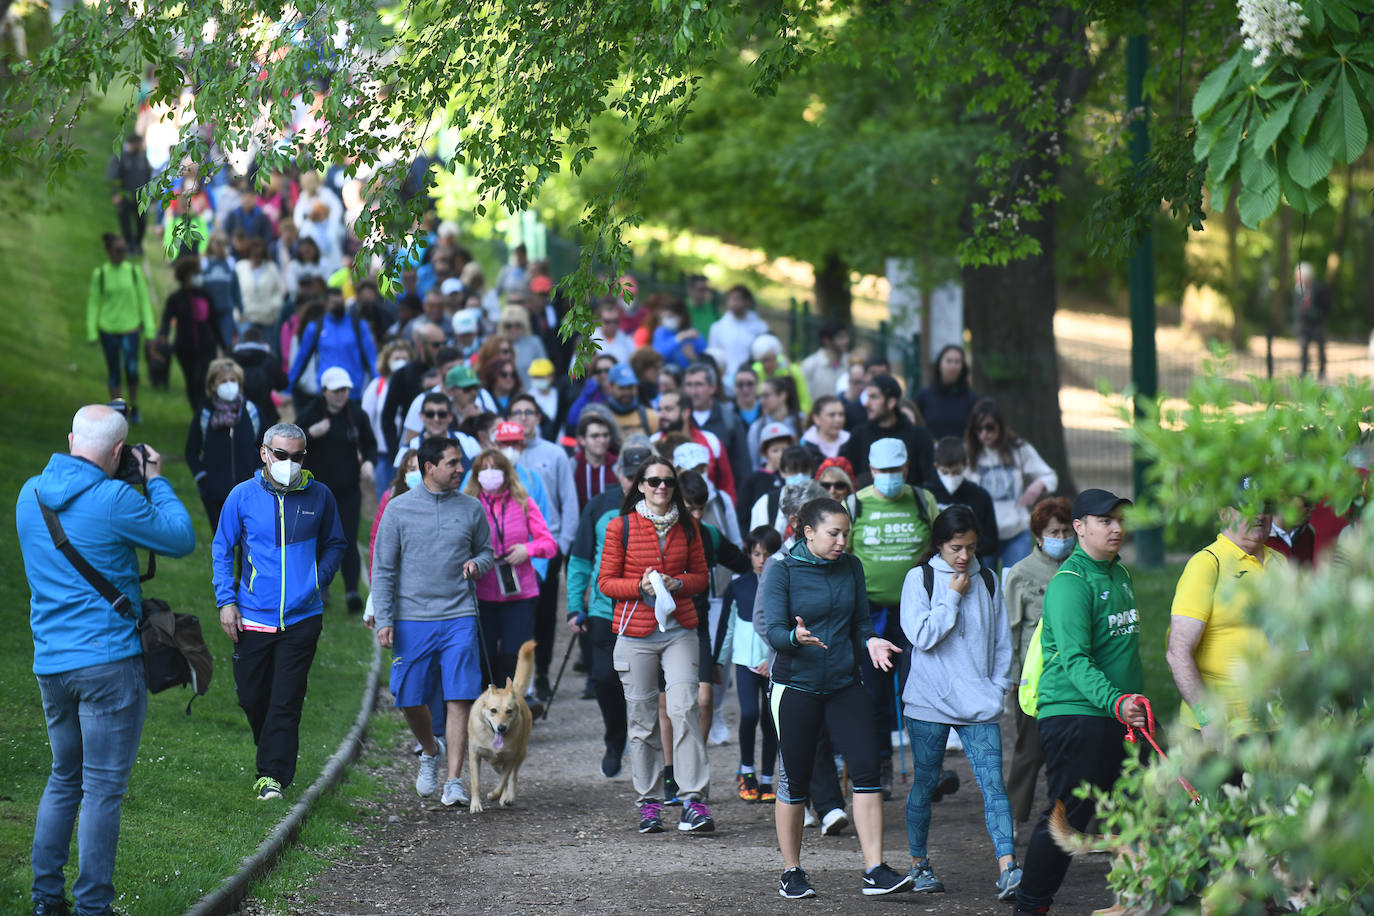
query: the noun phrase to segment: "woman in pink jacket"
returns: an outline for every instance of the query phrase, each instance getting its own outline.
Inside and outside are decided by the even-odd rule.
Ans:
[[[519,646],[533,637],[534,599],[539,593],[539,583],[530,558],[554,558],[557,545],[538,507],[523,488],[509,460],[499,451],[487,449],[477,456],[463,492],[481,501],[491,533],[491,543],[497,564],[478,580],[476,589],[482,638],[485,644],[485,654],[492,668],[492,682],[499,684],[514,674]]]

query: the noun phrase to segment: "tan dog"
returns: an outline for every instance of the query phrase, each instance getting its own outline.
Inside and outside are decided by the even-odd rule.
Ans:
[[[535,640],[523,643],[519,652],[514,682],[508,677],[504,687],[488,686],[474,703],[468,721],[468,748],[471,795],[470,812],[482,813],[483,805],[479,777],[480,762],[485,759],[501,777],[499,784],[486,798],[503,806],[510,806],[515,800],[517,773],[527,753],[532,726],[532,715],[524,697],[532,679],[534,663]]]

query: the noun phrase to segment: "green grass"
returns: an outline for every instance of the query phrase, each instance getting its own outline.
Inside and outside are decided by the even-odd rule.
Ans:
[[[106,399],[103,361],[97,348],[84,342],[84,303],[90,271],[103,260],[99,234],[116,228],[102,173],[119,118],[117,105],[94,110],[76,129],[91,155],[81,181],[56,193],[45,207],[0,222],[0,416],[5,417],[5,434],[0,437],[0,484],[7,520],[0,528],[0,606],[7,608],[9,638],[0,642],[0,691],[8,713],[0,723],[0,770],[6,775],[0,794],[0,913],[28,913],[32,825],[51,761],[36,681],[31,673],[33,648],[27,627],[28,590],[13,521],[14,503],[23,481],[40,471],[53,451],[65,451],[72,413],[82,404]],[[176,610],[200,615],[215,659],[215,676],[208,695],[196,701],[191,718],[182,714],[188,694],[180,689],[150,697],[148,717],[126,800],[116,874],[117,906],[132,915],[177,913],[229,875],[286,810],[286,805],[260,805],[251,798],[255,754],[248,725],[235,700],[229,642],[219,630],[210,582],[209,528],[181,454],[190,416],[176,369],[168,392],[141,394],[144,422],[134,433],[169,457],[167,474],[197,525],[197,550],[184,560],[164,560],[146,592],[169,600]],[[287,793],[288,804],[312,781],[357,714],[372,636],[342,612],[341,586],[335,586],[304,712],[297,783]],[[330,817],[342,802],[330,800],[313,831],[328,833]],[[369,790],[367,784],[348,788],[350,794]],[[75,878],[75,845],[68,880]]]
[[[1182,570],[1182,565],[1170,565],[1157,570],[1131,570],[1141,626],[1139,645],[1145,676],[1144,695],[1150,699],[1161,729],[1175,720],[1179,712],[1180,697],[1175,686],[1165,658],[1166,638],[1174,590]]]

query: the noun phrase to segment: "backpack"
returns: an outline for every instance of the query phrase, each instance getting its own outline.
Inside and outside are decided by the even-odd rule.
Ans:
[[[361,327],[361,321],[355,309],[348,311],[354,333],[361,367],[364,377],[364,383],[373,373],[372,368],[366,356]],[[302,378],[307,374],[310,361],[314,358],[323,332],[323,318],[311,324],[318,324],[319,330],[302,358],[301,369]],[[300,378],[296,382],[300,386]]]
[[[935,570],[927,563],[921,565],[923,577],[923,583],[928,599],[933,599],[933,593]],[[978,574],[986,586],[990,599],[995,598],[995,577],[991,570],[985,566],[981,566]]]
[[[1018,691],[1018,704],[1025,715],[1035,717],[1038,710],[1038,687],[1043,671],[1043,658],[1041,637],[1043,625],[1043,617],[1037,624],[1025,656]]]

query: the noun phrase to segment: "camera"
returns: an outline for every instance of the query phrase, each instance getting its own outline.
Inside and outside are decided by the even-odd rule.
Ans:
[[[142,444],[130,445],[126,443],[121,449],[117,468],[112,476],[135,487],[146,487],[146,465],[147,455],[146,446]],[[109,407],[117,411],[127,419],[129,412],[127,403],[122,399],[117,399],[108,403]]]

